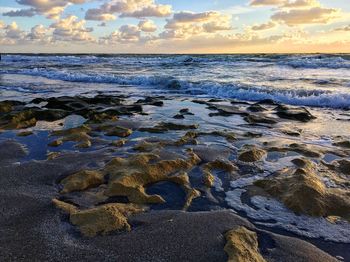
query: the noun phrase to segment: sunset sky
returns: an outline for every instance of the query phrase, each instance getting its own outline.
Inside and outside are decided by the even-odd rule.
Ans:
[[[350,52],[350,0],[215,0],[110,0],[0,0],[0,52],[68,52],[91,53],[237,53],[250,52]]]

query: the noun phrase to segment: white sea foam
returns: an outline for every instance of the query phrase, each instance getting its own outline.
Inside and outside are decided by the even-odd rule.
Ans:
[[[241,195],[246,191],[241,188],[226,192],[226,200],[229,205],[236,210],[245,212],[249,218],[257,220],[257,224],[263,225],[269,227],[281,228],[299,235],[312,238],[323,238],[330,241],[346,243],[350,243],[350,223],[343,221],[333,224],[322,218],[316,218],[303,215],[297,215],[288,209],[282,204],[279,201],[260,196],[255,196],[251,198],[252,207],[241,202]]]
[[[244,211],[249,218],[256,220],[256,223],[264,226],[271,227],[281,228],[299,235],[312,238],[325,238],[323,239],[337,242],[350,243],[350,223],[343,221],[333,224],[329,222],[324,218],[317,218],[304,215],[298,215],[288,209],[280,202],[274,199],[258,196],[253,196],[250,200],[250,205],[243,203],[241,199],[242,194],[246,191],[245,187],[251,185],[256,181],[264,178],[270,175],[270,171],[265,173],[247,177],[240,178],[230,182],[231,190],[226,192],[226,200],[229,206],[238,211]],[[282,160],[282,164],[276,163],[272,163],[265,161],[264,166],[278,170],[280,166],[291,165],[290,161],[294,157],[287,157]]]

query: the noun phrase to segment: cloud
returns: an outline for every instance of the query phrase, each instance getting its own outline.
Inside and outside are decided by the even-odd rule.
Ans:
[[[210,11],[198,13],[191,12],[187,11],[182,11],[184,12],[175,13],[172,18],[167,20],[167,24],[165,26],[166,31],[165,31],[159,36],[162,38],[182,38],[184,39],[194,35],[215,33],[221,31],[226,31],[232,29],[231,22],[231,16],[222,14],[216,11]]]
[[[250,3],[251,6],[275,6],[282,5],[287,1],[285,0],[252,0]]]
[[[102,12],[100,9],[90,9],[86,12],[85,16],[85,19],[88,20],[102,21],[106,21],[115,20],[116,18],[116,16],[112,14]]]
[[[334,29],[334,31],[350,31],[350,24],[348,25],[347,26]]]
[[[7,12],[3,14],[4,16],[15,17],[31,17],[35,15],[37,13],[32,9],[22,9],[18,10],[15,10]]]
[[[71,4],[80,4],[85,3],[86,0],[16,0],[17,3],[21,5],[29,6],[29,9],[23,9],[10,11],[3,14],[5,16],[24,16],[31,17],[35,15],[43,15],[50,19],[58,19],[63,12],[66,7]]]
[[[271,16],[271,19],[275,21],[282,22],[290,26],[306,24],[322,24],[327,23],[335,18],[339,17],[339,12],[337,9],[329,8],[315,7],[308,9],[294,9],[286,11],[280,11]]]
[[[319,7],[320,5],[320,3],[316,0],[297,0],[293,1],[288,1],[281,7],[288,8],[302,8],[315,7]]]
[[[261,31],[271,29],[275,27],[276,27],[276,23],[272,21],[269,21],[269,22],[258,25],[255,25],[250,28],[254,31]]]
[[[155,32],[157,30],[157,26],[155,25],[153,21],[149,20],[143,20],[139,22],[138,26],[141,31],[146,32]]]
[[[315,7],[320,6],[320,2],[319,4],[318,0],[254,0],[250,2],[251,7],[252,6],[258,7],[261,6],[277,6],[280,8],[304,8]]]
[[[106,3],[97,8],[90,9],[86,11],[85,18],[87,20],[93,20],[102,21],[115,20],[118,14],[121,17],[133,17],[137,18],[156,17],[166,17],[171,15],[172,11],[172,7],[169,5],[165,5],[155,4],[154,0],[114,0]]]
[[[151,5],[146,7],[145,7],[140,10],[138,10],[131,12],[122,13],[120,17],[133,17],[137,18],[154,17],[167,17],[171,15],[172,11],[172,7],[169,5]]]
[[[93,31],[93,28],[86,28],[85,25],[86,21],[84,20],[78,20],[78,17],[71,15],[64,19],[61,19],[54,23],[49,27],[54,30],[53,33],[53,40],[56,41],[68,41],[89,42],[93,42],[94,38],[89,34]]]

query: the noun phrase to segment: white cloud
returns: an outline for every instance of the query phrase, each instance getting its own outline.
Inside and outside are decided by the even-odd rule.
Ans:
[[[157,26],[155,24],[152,20],[143,20],[139,22],[138,26],[141,31],[146,32],[155,32],[157,30]]]
[[[276,27],[276,23],[272,21],[269,21],[269,22],[261,24],[255,25],[254,25],[250,28],[255,31],[259,31],[268,30],[273,28]]]
[[[200,13],[196,13],[187,11],[182,11],[184,12],[175,13],[172,19],[168,19],[165,27],[166,31],[163,32],[160,36],[163,38],[187,38],[193,35],[196,35],[210,33],[215,33],[221,31],[227,31],[232,29],[231,22],[231,16],[225,15],[217,11],[209,11]]]
[[[272,20],[282,22],[290,26],[306,24],[322,24],[327,23],[335,18],[339,17],[339,13],[337,9],[330,8],[314,7],[309,9],[294,9],[286,11],[279,11],[274,14],[271,18]]]
[[[94,38],[90,34],[93,30],[93,28],[86,28],[85,25],[86,21],[84,20],[80,20],[75,16],[71,15],[64,19],[61,19],[54,23],[49,27],[54,30],[53,33],[53,40],[56,41],[73,41],[90,42],[94,41]]]
[[[114,0],[106,3],[97,8],[87,10],[85,17],[86,20],[95,20],[100,21],[115,20],[118,14],[121,17],[134,17],[138,18],[153,17],[166,17],[171,15],[172,9],[170,5],[163,5],[155,4],[154,0]]]
[[[82,4],[87,0],[16,0],[18,4],[29,6],[29,9],[12,10],[3,14],[5,16],[26,16],[30,17],[36,15],[43,15],[50,19],[58,19],[63,12],[66,7],[71,4]]]

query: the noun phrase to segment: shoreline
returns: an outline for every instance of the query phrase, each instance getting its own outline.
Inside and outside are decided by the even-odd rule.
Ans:
[[[7,242],[11,239],[16,242],[3,250],[9,259],[15,255],[17,246],[24,240],[31,242],[32,251],[24,247],[22,256],[32,255],[47,259],[62,248],[62,253],[57,257],[68,258],[106,256],[106,260],[113,259],[112,255],[118,256],[118,248],[110,245],[116,241],[135,241],[143,234],[150,234],[162,248],[134,253],[133,260],[168,259],[172,256],[197,261],[195,255],[212,256],[213,260],[223,261],[228,257],[224,250],[226,232],[243,226],[258,239],[258,253],[268,260],[282,256],[287,261],[293,261],[293,256],[310,261],[333,261],[331,257],[314,247],[294,238],[285,238],[272,233],[288,234],[310,242],[322,248],[330,242],[321,239],[333,238],[334,248],[330,245],[327,250],[334,256],[343,256],[345,262],[350,256],[344,247],[349,247],[350,239],[346,240],[346,232],[350,232],[347,214],[347,202],[341,202],[348,189],[345,182],[346,172],[342,165],[349,163],[348,133],[350,122],[333,116],[326,118],[326,114],[315,109],[287,106],[268,100],[255,103],[221,99],[169,99],[162,97],[144,97],[137,100],[126,96],[100,95],[93,97],[38,98],[29,103],[0,102],[0,142],[2,146],[0,153],[2,207],[9,211],[4,214],[9,219],[1,230],[5,232],[16,231],[20,242],[6,233],[1,239]],[[306,177],[313,177],[321,188],[314,195],[311,191],[307,201],[324,201],[324,207],[310,210],[297,196],[286,199],[282,192],[278,192],[278,183],[285,183],[284,177],[291,179],[299,169],[304,169]],[[131,232],[124,232],[124,228],[112,227],[108,221],[98,227],[84,224],[84,212],[103,212],[97,208],[118,203],[118,218],[131,227]],[[189,244],[183,247],[177,238],[177,248],[172,252],[166,250],[173,245],[171,233]],[[290,187],[311,188],[313,181],[305,180],[301,185],[290,179]],[[277,205],[266,209],[259,206],[258,199],[266,199]],[[96,230],[96,237],[84,237],[84,226]],[[157,218],[166,226],[168,220],[176,220],[175,226],[156,227]],[[345,210],[333,210],[327,203],[343,203]],[[300,215],[311,225],[303,232],[299,219]],[[146,235],[134,245],[145,245],[152,248]],[[131,206],[140,214],[125,213],[119,209]],[[259,183],[267,179],[276,186],[273,190]],[[204,229],[209,231],[203,240],[197,239]],[[42,244],[48,247],[48,253],[38,252]],[[291,208],[300,209],[296,213],[285,207],[292,200]],[[296,244],[297,250],[304,250],[304,255],[288,247]],[[52,203],[52,198],[61,201],[56,209]],[[122,260],[128,260],[130,255],[123,251]],[[79,245],[79,255],[70,252]],[[235,210],[244,217],[231,213],[227,208]],[[208,237],[215,231],[219,239]],[[82,221],[71,220],[76,216],[82,217]],[[193,227],[185,227],[185,222],[193,223]],[[338,128],[335,132],[329,132],[336,124]],[[276,244],[274,238],[280,239],[282,245]],[[94,248],[96,253],[90,253],[89,248]],[[322,230],[316,230],[318,225],[322,225]],[[112,254],[106,254],[109,247]],[[259,211],[254,214],[252,207]]]

